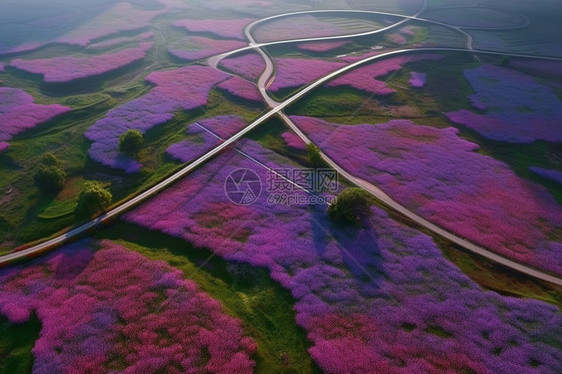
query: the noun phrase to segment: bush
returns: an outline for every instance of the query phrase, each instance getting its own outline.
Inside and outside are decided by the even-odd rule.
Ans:
[[[90,181],[85,183],[84,187],[79,196],[78,202],[75,212],[81,216],[90,216],[100,211],[104,211],[111,203],[113,198],[111,194],[100,182],[94,181]]]
[[[320,154],[320,149],[315,144],[311,143],[308,143],[306,147],[309,159],[311,163],[314,167],[320,167],[324,166],[324,162]]]
[[[35,183],[39,188],[42,191],[47,193],[59,191],[63,188],[66,176],[66,174],[63,170],[56,166],[52,166],[42,165],[36,173],[34,177]]]
[[[119,150],[125,153],[136,154],[140,149],[142,145],[143,141],[143,137],[142,133],[138,130],[130,129],[121,135],[119,139]]]
[[[372,200],[371,196],[367,191],[355,187],[346,189],[340,193],[334,202],[328,207],[328,213],[334,221],[345,224],[359,225],[361,221],[369,217],[372,213],[370,207]]]
[[[59,167],[60,169],[61,163],[60,161],[53,153],[49,152],[45,154],[44,154],[41,160],[41,164],[45,165],[46,166],[50,166]]]

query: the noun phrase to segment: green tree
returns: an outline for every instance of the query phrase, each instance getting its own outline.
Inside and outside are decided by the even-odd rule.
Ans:
[[[309,159],[311,163],[314,167],[319,167],[324,166],[324,162],[321,156],[319,147],[312,143],[308,143],[306,147],[307,152]]]
[[[119,151],[131,154],[136,154],[140,149],[142,145],[143,141],[143,136],[141,132],[137,130],[130,129],[121,135],[119,141]]]
[[[35,183],[39,188],[42,191],[46,193],[50,193],[59,191],[63,188],[66,176],[66,173],[61,169],[55,166],[50,166],[42,165],[38,171],[36,172],[34,177]]]
[[[60,191],[64,186],[66,175],[65,171],[61,167],[61,162],[53,153],[49,152],[42,156],[39,169],[37,171],[34,176],[35,183],[42,192],[49,193]]]
[[[90,216],[100,211],[104,211],[112,202],[112,195],[100,182],[94,181],[90,181],[85,183],[84,187],[79,196],[76,209],[76,213],[81,216]]]
[[[60,169],[61,163],[60,161],[53,153],[49,152],[45,154],[44,154],[41,159],[41,164],[45,165],[46,166],[52,166],[59,167]]]
[[[372,214],[371,209],[372,197],[368,192],[360,188],[353,187],[346,189],[339,194],[334,202],[329,206],[328,211],[329,216],[335,221],[344,224],[359,225],[361,221],[367,218]]]

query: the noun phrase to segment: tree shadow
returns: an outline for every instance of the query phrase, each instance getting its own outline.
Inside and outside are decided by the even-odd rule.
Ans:
[[[315,205],[310,208],[310,218],[314,245],[317,255],[321,258],[326,258],[329,246],[335,245],[341,252],[341,257],[345,265],[354,277],[357,282],[361,284],[361,289],[371,294],[378,289],[381,281],[385,278],[381,252],[377,242],[377,232],[370,219],[363,219],[360,226],[345,225],[333,222],[327,215],[325,206],[321,206]]]

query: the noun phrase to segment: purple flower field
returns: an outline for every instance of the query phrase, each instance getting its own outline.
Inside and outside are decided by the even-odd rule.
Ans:
[[[562,274],[562,247],[561,243],[562,213],[560,206],[543,186],[519,178],[503,163],[475,152],[478,145],[458,138],[458,130],[452,128],[440,129],[416,125],[406,120],[394,120],[384,124],[347,126],[328,123],[322,120],[308,117],[292,117],[296,124],[333,159],[349,172],[378,186],[396,200],[425,218],[463,237],[505,256],[543,269]]]
[[[184,163],[195,160],[222,142],[203,128],[205,128],[222,138],[227,139],[238,132],[247,125],[245,119],[232,115],[229,116],[220,116],[201,120],[188,126],[187,134],[189,135],[190,139],[172,145],[168,147],[167,152],[174,158],[179,160]],[[198,123],[204,127],[199,126]]]
[[[221,83],[217,86],[218,88],[226,91],[232,95],[254,102],[261,102],[262,100],[260,93],[256,85],[253,83],[244,79],[235,76]]]
[[[203,373],[251,373],[254,363],[251,357],[257,348],[252,339],[245,337],[240,321],[225,314],[221,304],[200,290],[192,280],[184,280],[180,271],[160,261],[151,261],[111,241],[94,242],[84,239],[30,264],[0,271],[0,313],[14,323],[26,322],[34,312],[43,326],[33,349],[34,361],[33,373],[97,373],[115,371],[126,373],[151,372],[178,373],[182,372]]]
[[[410,78],[409,82],[412,87],[417,88],[421,88],[425,86],[427,80],[427,76],[425,73],[415,72],[411,72],[410,74]]]
[[[538,175],[556,182],[562,185],[562,171],[550,169],[546,169],[538,167],[530,167],[529,170]]]
[[[350,43],[350,41],[333,41],[331,42],[317,42],[301,43],[297,45],[298,48],[305,51],[320,52],[325,52],[341,47]]]
[[[562,142],[562,131],[560,131],[560,118],[562,118],[562,103],[550,88],[535,81],[531,76],[509,69],[492,65],[484,65],[476,68],[464,70],[464,75],[471,85],[475,93],[469,97],[474,107],[479,110],[488,112],[482,115],[465,109],[447,113],[447,117],[453,122],[464,125],[476,131],[485,137],[490,139],[518,143],[530,143],[536,140],[544,140],[554,142]]]
[[[447,260],[429,237],[394,221],[378,208],[373,208],[374,216],[366,229],[342,230],[331,225],[323,206],[269,205],[265,193],[251,206],[236,206],[224,194],[224,184],[229,173],[239,168],[250,168],[266,181],[266,170],[235,152],[228,151],[174,186],[125,216],[126,220],[185,239],[200,247],[206,247],[227,259],[267,267],[274,278],[290,291],[296,302],[297,323],[304,328],[313,344],[309,351],[322,370],[327,373],[360,372],[398,372],[555,373],[562,370],[562,355],[558,347],[562,344],[562,315],[555,306],[534,300],[521,300],[484,291]],[[259,160],[279,168],[289,167],[292,163],[251,141],[244,141],[244,150]]]
[[[44,41],[30,42],[23,43],[15,47],[0,52],[1,53],[14,53],[30,51],[37,49],[51,43],[58,43],[82,46],[86,46],[97,39],[122,32],[138,30],[149,26],[153,18],[165,12],[165,9],[159,10],[144,10],[134,7],[129,3],[121,2],[112,7],[78,27],[61,36],[51,39],[47,36]],[[56,24],[51,27],[56,27]]]
[[[255,28],[254,31],[255,40],[259,42],[269,42],[281,40],[288,40],[300,38],[307,38],[327,36],[333,36],[349,34],[352,33],[332,23],[320,20],[319,18],[309,15],[298,15],[288,18],[270,21]]]
[[[143,133],[155,126],[162,124],[172,119],[176,110],[190,110],[207,104],[207,100],[210,90],[217,84],[227,79],[229,75],[208,67],[196,66],[190,66],[173,70],[153,72],[145,78],[156,87],[145,95],[124,104],[108,112],[106,117],[96,122],[86,133],[86,137],[93,142],[89,151],[90,156],[95,160],[107,166],[124,170],[128,173],[137,173],[142,166],[137,161],[123,154],[118,151],[119,136],[130,129],[137,129]]]
[[[282,138],[288,146],[294,148],[294,149],[305,150],[306,146],[302,139],[296,134],[292,131],[287,131],[281,134]]]
[[[189,61],[198,60],[240,48],[247,46],[244,42],[233,40],[219,40],[196,36],[189,36],[184,38],[178,43],[168,49],[171,54],[181,59]]]
[[[387,86],[385,82],[375,79],[375,78],[384,76],[392,72],[400,70],[406,63],[427,60],[437,60],[443,57],[441,55],[433,54],[402,56],[387,59],[357,68],[350,72],[340,76],[329,82],[325,85],[329,87],[348,86],[366,92],[379,95],[386,95],[394,93],[395,90]]]
[[[30,60],[16,59],[11,61],[10,66],[35,74],[42,74],[45,82],[52,83],[64,83],[93,76],[101,75],[144,59],[148,50],[152,48],[153,42],[144,42],[139,44],[139,48],[129,48],[113,53],[88,57],[75,57],[65,56],[48,59],[36,59]]]
[[[225,68],[234,73],[250,80],[257,80],[265,68],[265,63],[263,59],[259,54],[253,52],[251,53],[247,53],[243,55],[236,56],[223,59],[220,64],[224,68]]]
[[[272,85],[268,88],[273,92],[279,91],[280,89],[298,87],[309,83],[346,65],[344,63],[323,61],[319,59],[306,59],[284,58],[276,58],[275,62],[277,66],[277,71],[276,78]]]
[[[253,21],[252,19],[241,18],[237,19],[188,19],[177,21],[172,24],[175,26],[180,27],[192,32],[207,32],[224,38],[246,40],[243,31],[245,26]]]
[[[8,141],[15,135],[49,120],[58,115],[72,110],[69,108],[58,104],[46,105],[34,104],[33,98],[23,90],[6,87],[0,87],[0,152],[9,147]]]

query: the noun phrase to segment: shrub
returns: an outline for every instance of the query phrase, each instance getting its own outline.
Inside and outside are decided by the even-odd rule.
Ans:
[[[325,164],[320,154],[320,149],[315,144],[311,143],[310,143],[306,145],[306,148],[309,159],[311,163],[314,167],[319,167]]]
[[[142,133],[138,130],[134,129],[130,129],[121,135],[119,139],[119,150],[124,153],[135,154],[139,151],[142,145],[143,141],[143,137]]]
[[[36,185],[38,186],[40,190],[47,193],[59,191],[63,188],[66,176],[66,174],[63,170],[58,167],[53,165],[49,166],[44,163],[36,173],[34,177]]]
[[[328,209],[328,213],[332,219],[340,223],[358,225],[363,220],[371,215],[370,205],[371,197],[368,191],[355,187],[346,189],[339,194],[335,202],[330,205]]]
[[[53,166],[58,167],[62,166],[60,161],[53,153],[49,152],[45,154],[44,154],[42,158],[41,159],[41,164],[45,165],[46,166]]]
[[[78,203],[76,209],[76,214],[86,216],[91,215],[99,211],[103,211],[112,203],[112,195],[100,182],[94,181],[85,182],[84,188],[79,196]]]

